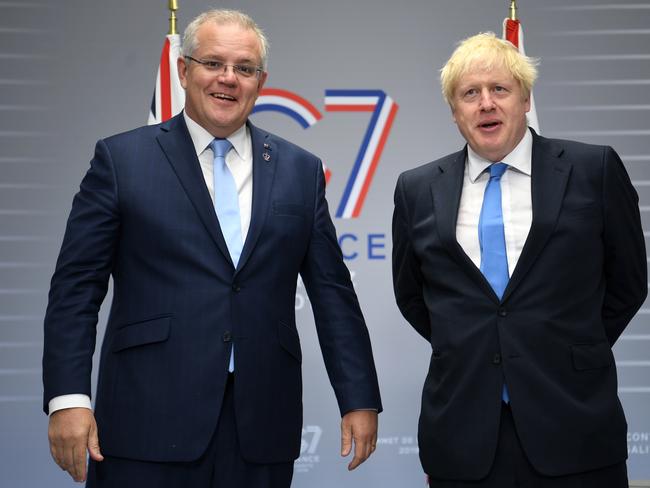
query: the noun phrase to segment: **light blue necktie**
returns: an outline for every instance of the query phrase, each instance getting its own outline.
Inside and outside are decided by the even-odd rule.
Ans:
[[[214,205],[221,229],[234,265],[236,269],[243,246],[241,232],[241,224],[237,188],[232,174],[226,164],[225,157],[232,146],[228,140],[216,138],[210,143],[214,154],[213,172],[214,192]],[[234,345],[230,354],[229,371],[234,372]]]
[[[495,163],[489,167],[490,178],[485,190],[479,222],[479,240],[481,251],[481,271],[497,295],[501,299],[509,280],[508,267],[502,210],[500,180],[508,166],[503,163]],[[502,393],[503,402],[509,403],[509,397],[507,386],[504,382]]]

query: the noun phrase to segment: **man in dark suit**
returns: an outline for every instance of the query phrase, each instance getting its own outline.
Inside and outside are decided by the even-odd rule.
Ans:
[[[636,194],[618,155],[609,147],[542,138],[526,126],[531,91],[536,75],[535,62],[492,34],[479,34],[462,42],[441,71],[443,93],[467,145],[461,151],[400,175],[395,194],[393,267],[396,301],[405,318],[432,346],[431,360],[424,386],[419,427],[420,460],[433,488],[462,487],[626,488],[626,421],[617,394],[616,368],[611,348],[646,297],[646,256]]]
[[[185,112],[162,124],[138,129],[99,141],[90,167],[74,200],[52,285],[45,322],[44,379],[44,410],[50,413],[49,439],[53,458],[79,482],[86,478],[86,450],[90,456],[88,487],[288,487],[300,448],[302,420],[301,351],[294,313],[296,282],[300,274],[311,299],[322,352],[342,416],[342,456],[354,451],[349,470],[363,462],[375,448],[380,397],[368,333],[338,244],[325,199],[322,164],[315,156],[246,122],[266,78],[267,40],[252,19],[238,11],[216,10],[199,15],[187,28],[177,69],[186,94]],[[95,411],[90,410],[90,381],[97,315],[111,275],[114,281],[113,301],[102,348]]]

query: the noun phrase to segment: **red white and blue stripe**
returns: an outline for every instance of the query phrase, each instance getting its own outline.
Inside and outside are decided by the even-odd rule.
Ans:
[[[366,197],[399,106],[383,90],[325,90],[325,110],[332,112],[373,112],[372,116],[347,183],[336,214],[337,218],[357,218],[360,214]]]
[[[154,92],[152,99],[148,121],[149,125],[163,122],[176,115],[183,109],[185,101],[185,92],[180,83],[177,67],[177,60],[181,53],[181,40],[179,35],[175,34],[166,37],[161,54]]]
[[[264,88],[260,92],[252,113],[267,112],[278,112],[287,115],[293,119],[305,129],[311,127],[322,119],[322,115],[315,106],[305,99],[293,92],[286,90],[274,88]],[[331,177],[331,172],[323,162],[323,169],[325,176],[326,183],[328,183]]]
[[[518,49],[521,54],[525,55],[524,42],[523,28],[520,21],[506,18],[503,23],[503,38],[511,42]],[[527,116],[528,125],[534,129],[539,135],[540,133],[539,123],[533,94],[531,91],[530,96],[530,109]]]
[[[253,109],[253,113],[257,113],[267,111],[273,111],[282,113],[292,118],[297,122],[305,129],[309,128],[322,118],[322,114],[308,101],[291,91],[274,88],[266,88],[261,90],[260,94]]]

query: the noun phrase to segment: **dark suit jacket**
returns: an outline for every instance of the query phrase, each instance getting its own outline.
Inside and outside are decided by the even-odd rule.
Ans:
[[[297,278],[300,273],[311,300],[323,356],[342,414],[357,408],[381,408],[376,376],[368,333],[337,240],[324,195],[325,183],[319,159],[285,140],[250,125],[253,151],[253,203],[250,227],[237,270],[233,267],[184,119],[180,115],[161,125],[145,127],[99,141],[91,164],[73,204],[51,288],[45,323],[44,378],[44,404],[57,395],[91,392],[91,360],[95,344],[97,314],[111,275],[114,283],[112,306],[102,347],[96,402],[100,442],[104,454],[151,461],[189,461],[200,457],[214,432],[226,381],[231,342],[235,344],[236,365],[234,399],[242,454],[249,462],[288,462],[299,455],[302,421],[301,349],[294,313]]]
[[[456,240],[456,218],[461,195],[466,149],[400,175],[395,194],[393,267],[396,301],[405,318],[431,344],[432,354],[423,392],[419,431],[420,456],[425,472],[437,478],[478,479],[488,474],[496,448],[504,376],[509,389],[513,417],[523,448],[535,468],[545,475],[560,475],[584,471],[616,463],[626,458],[626,422],[617,394],[617,377],[611,347],[643,302],[647,292],[646,255],[636,193],[617,154],[609,147],[542,138],[533,133],[532,170],[532,225],[519,259],[501,301]]]

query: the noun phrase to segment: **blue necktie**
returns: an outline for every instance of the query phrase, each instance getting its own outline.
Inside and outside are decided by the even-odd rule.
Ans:
[[[483,203],[479,221],[479,240],[481,251],[481,271],[497,295],[501,299],[509,280],[508,267],[502,210],[500,180],[508,166],[503,163],[495,163],[489,167],[490,178],[485,190]],[[502,393],[503,402],[509,403],[509,396],[507,388],[504,382]]]
[[[214,189],[214,205],[221,229],[234,265],[236,269],[243,246],[241,232],[241,224],[237,189],[233,176],[225,162],[225,157],[232,146],[228,140],[215,138],[211,144],[214,155],[213,175]],[[229,372],[234,372],[234,345],[230,353]]]
[[[233,177],[225,161],[225,157],[232,146],[227,139],[214,139],[211,145],[214,155],[213,177],[214,185],[214,205],[221,229],[234,265],[236,268],[242,249],[241,226],[237,188]]]

